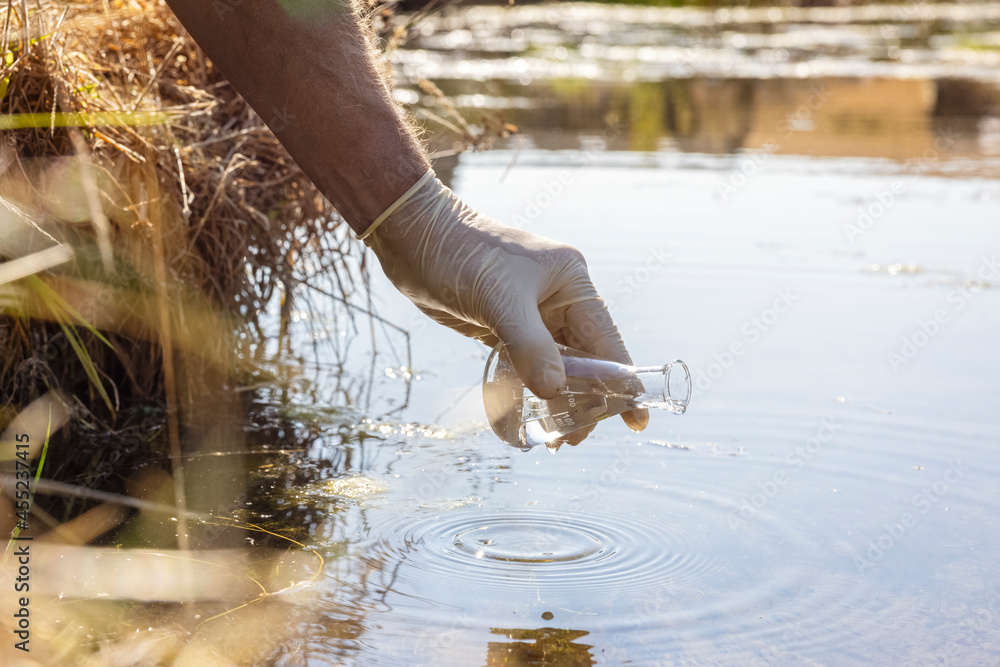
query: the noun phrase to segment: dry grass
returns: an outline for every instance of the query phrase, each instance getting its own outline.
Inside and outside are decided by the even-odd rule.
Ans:
[[[20,407],[56,384],[77,395],[107,396],[111,414],[117,397],[161,397],[164,383],[161,338],[167,333],[184,353],[177,365],[187,392],[196,392],[204,362],[229,368],[237,347],[245,359],[254,354],[254,337],[262,332],[260,312],[280,294],[287,313],[297,286],[316,278],[343,296],[355,291],[359,273],[348,271],[344,258],[354,252],[337,214],[294,164],[279,143],[195,45],[163,3],[154,0],[77,4],[43,1],[40,7],[8,0],[2,40],[8,57],[0,73],[0,112],[6,120],[0,156],[0,224],[4,231],[0,254],[7,261],[62,243],[75,248],[75,259],[41,278],[87,321],[110,333],[110,346],[85,332],[80,341],[102,376],[101,381],[72,372],[80,356],[62,353],[68,341],[64,327],[38,323],[36,319],[63,321],[24,283],[6,285],[4,296],[32,319],[8,315],[0,326],[0,402]],[[250,344],[238,347],[234,334]]]
[[[279,386],[295,377],[295,354],[289,354],[289,324],[296,310],[310,311],[310,295],[344,303],[348,316],[379,317],[356,303],[368,294],[364,255],[337,214],[291,160],[281,145],[192,41],[161,0],[0,0],[0,251],[0,445],[30,435],[29,457],[38,479],[25,535],[35,538],[32,655],[13,650],[12,595],[0,596],[0,664],[41,664],[259,664],[283,642],[290,619],[309,620],[307,584],[321,573],[322,559],[290,538],[301,527],[274,527],[272,532],[249,524],[247,443],[244,387]],[[425,116],[456,132],[455,150],[483,148],[515,129],[499,120],[471,126],[432,84],[424,83],[441,113]],[[0,530],[15,531],[13,458],[0,456]],[[371,13],[387,49],[406,36],[390,10]],[[0,587],[12,591],[10,563],[0,567]],[[270,440],[287,439],[297,426],[280,424]],[[269,548],[246,550],[248,536]],[[187,469],[181,464],[193,455],[200,465]],[[334,349],[328,357],[341,360],[346,351]]]
[[[0,8],[0,307],[0,441],[30,434],[33,466],[41,472],[40,447],[50,427],[55,435],[24,535],[35,537],[32,655],[15,652],[9,622],[0,623],[0,663],[34,656],[27,664],[216,664],[219,644],[253,646],[255,655],[266,655],[278,639],[261,629],[261,619],[284,613],[300,584],[319,574],[318,564],[279,552],[237,550],[256,529],[232,518],[246,487],[246,469],[239,456],[221,458],[225,463],[185,470],[182,457],[200,452],[223,452],[243,446],[239,396],[232,387],[273,379],[283,355],[268,339],[277,321],[282,335],[305,285],[346,301],[364,290],[365,272],[360,252],[336,213],[159,0],[78,3],[8,0]],[[1,460],[0,524],[14,531],[14,459]],[[146,601],[184,602],[182,606],[143,621],[163,628],[135,639],[136,604]],[[86,547],[111,535],[122,551]],[[4,589],[12,589],[10,564],[0,568]],[[219,631],[238,616],[243,633]],[[69,605],[52,604],[61,594],[77,601]],[[5,595],[0,606],[5,613],[14,597]],[[268,600],[281,590],[283,603]],[[86,601],[98,591],[106,599]]]

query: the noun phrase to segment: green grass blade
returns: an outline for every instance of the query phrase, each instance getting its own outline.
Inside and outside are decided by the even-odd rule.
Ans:
[[[96,367],[70,317],[74,319],[109,347],[113,349],[111,343],[76,311],[62,296],[36,276],[30,276],[28,280],[46,306],[50,311],[66,337],[89,379],[111,412],[115,412],[111,399],[103,385]]]
[[[51,401],[49,404],[49,415],[45,440],[44,440],[41,454],[36,472],[33,489],[36,489],[42,473],[46,458],[50,440],[52,421],[52,412]],[[34,490],[32,492],[32,498],[34,495]]]
[[[28,113],[0,115],[0,130],[10,130],[30,128],[67,127],[126,126],[139,126],[164,125],[170,121],[171,114],[164,112],[58,112],[56,113]]]
[[[83,367],[88,378],[97,390],[111,412],[115,412],[109,396],[101,381],[95,365],[82,340],[73,325],[59,321],[59,324],[61,328]]]
[[[107,346],[113,349],[112,344],[70,304],[62,296],[43,281],[35,275],[30,277],[32,285],[46,303],[49,308],[55,312],[55,305],[60,311],[64,312],[70,316]]]

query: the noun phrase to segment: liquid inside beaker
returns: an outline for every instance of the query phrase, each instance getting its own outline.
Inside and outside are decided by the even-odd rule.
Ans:
[[[559,345],[567,375],[567,383],[560,395],[547,400],[534,396],[519,380],[503,348],[498,346],[489,358],[484,376],[483,393],[488,418],[494,431],[507,444],[525,450],[541,444],[548,444],[563,436],[629,410],[637,408],[657,408],[680,414],[684,412],[690,399],[690,375],[685,365],[678,361],[655,367],[635,367],[593,358],[580,351]],[[671,372],[676,364],[683,368],[683,379]],[[671,381],[680,387],[671,386]]]

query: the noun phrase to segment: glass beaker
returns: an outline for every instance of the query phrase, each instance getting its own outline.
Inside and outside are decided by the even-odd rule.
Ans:
[[[690,372],[682,361],[676,360],[662,366],[631,366],[596,358],[591,354],[557,344],[565,367],[567,382],[560,395],[548,400],[537,397],[520,381],[503,346],[499,344],[488,357],[483,382],[483,398],[489,422],[494,431],[505,443],[525,451],[541,444],[553,447],[556,439],[607,418],[635,408],[656,408],[683,415],[691,398],[692,386]],[[683,378],[671,375],[677,365],[683,370]]]

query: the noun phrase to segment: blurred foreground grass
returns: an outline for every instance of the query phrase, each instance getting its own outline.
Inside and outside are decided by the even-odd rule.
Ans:
[[[0,525],[30,548],[30,654],[16,649],[18,559],[8,557],[0,570],[0,664],[254,664],[274,650],[290,620],[304,615],[300,598],[322,570],[322,557],[291,537],[251,522],[244,511],[249,502],[246,423],[247,387],[293,383],[297,371],[284,339],[293,308],[307,308],[310,290],[347,303],[366,288],[364,257],[335,212],[159,0],[75,3],[6,1],[0,8],[0,306]],[[19,515],[18,482],[26,461],[32,465],[30,511]],[[182,465],[200,455],[211,455],[205,464]],[[51,448],[42,467],[43,442]]]
[[[318,620],[310,586],[322,573],[323,555],[307,547],[302,526],[259,524],[275,471],[292,480],[300,471],[281,468],[288,451],[305,452],[317,432],[312,422],[256,400],[258,389],[280,397],[303,381],[302,356],[291,347],[290,323],[319,300],[341,304],[336,317],[381,319],[369,309],[364,251],[323,196],[299,170],[276,139],[180,26],[162,0],[109,0],[80,3],[5,0],[0,9],[0,329],[0,526],[18,538],[0,572],[0,665],[218,665],[267,663],[298,625]],[[483,147],[517,129],[494,117],[477,124],[461,116],[432,82],[421,82],[438,111],[424,116],[453,134],[450,152]],[[30,654],[15,649],[18,638],[15,546],[30,545]],[[405,38],[409,23],[385,9],[370,13],[381,47],[388,52]],[[320,618],[327,637],[358,634],[357,610],[346,609],[342,621]],[[24,467],[32,467],[30,512],[19,515],[18,484]],[[343,360],[349,346],[338,336],[323,336],[326,359]]]

